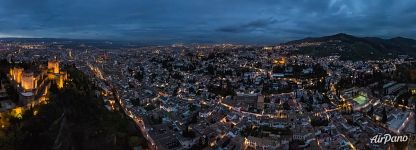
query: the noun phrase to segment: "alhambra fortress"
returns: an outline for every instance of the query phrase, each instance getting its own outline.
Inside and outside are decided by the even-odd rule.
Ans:
[[[48,61],[47,65],[31,66],[32,68],[28,69],[24,69],[24,68],[16,65],[11,67],[8,74],[8,79],[18,95],[18,100],[10,100],[2,103],[2,110],[0,111],[0,115],[2,119],[2,122],[7,122],[4,119],[6,115],[11,115],[18,118],[21,118],[24,111],[34,107],[37,105],[44,104],[48,103],[48,92],[52,84],[56,86],[59,90],[64,87],[64,82],[67,80],[68,76],[66,72],[60,70],[59,61],[60,60],[54,59]],[[5,92],[3,84],[0,89]],[[34,111],[34,115],[36,115],[37,111]],[[1,123],[3,125],[7,125],[7,123]]]

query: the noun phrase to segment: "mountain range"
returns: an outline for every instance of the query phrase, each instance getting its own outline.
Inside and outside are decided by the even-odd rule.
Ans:
[[[403,37],[398,37],[386,39],[375,37],[359,37],[343,33],[339,33],[334,35],[319,37],[310,37],[298,40],[294,40],[283,44],[284,45],[297,45],[298,49],[297,53],[321,57],[333,55],[339,55],[344,60],[364,60],[375,59],[396,58],[400,55],[405,55],[416,58],[416,40]],[[22,42],[45,42],[50,43],[57,42],[62,45],[70,47],[76,47],[83,44],[100,48],[110,48],[133,47],[140,47],[156,45],[158,44],[154,43],[137,42],[117,41],[96,40],[80,39],[71,39],[49,38],[0,38],[0,41],[7,42],[17,41]]]
[[[402,37],[398,37],[387,39],[380,38],[376,37],[358,37],[342,33],[337,34],[328,36],[311,38],[305,38],[300,40],[296,40],[285,43],[287,45],[299,45],[299,53],[304,54],[308,54],[314,56],[319,56],[340,55],[342,59],[347,60],[359,60],[393,58],[395,58],[400,55],[407,55],[411,57],[416,57],[416,40]]]

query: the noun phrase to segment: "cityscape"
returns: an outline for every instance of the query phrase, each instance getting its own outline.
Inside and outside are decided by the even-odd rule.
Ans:
[[[143,26],[143,32],[137,32],[139,39],[128,39],[131,35],[121,38],[111,35],[120,29],[109,29],[101,32],[98,25],[91,31],[104,34],[79,33],[78,27],[56,31],[36,27],[38,22],[33,21],[33,28],[3,26],[8,20],[0,9],[0,26],[7,30],[0,29],[0,149],[10,150],[33,149],[76,150],[80,149],[185,150],[257,150],[411,150],[416,149],[416,47],[414,24],[409,29],[400,26],[382,34],[356,29],[351,31],[341,23],[332,25],[340,27],[321,34],[304,31],[300,37],[298,31],[292,30],[280,39],[261,32],[273,32],[271,26],[282,20],[266,19],[267,25],[258,20],[234,27],[227,26],[216,29],[212,35],[200,34],[190,30],[170,29],[179,24],[165,23],[166,29],[157,28],[158,22],[153,29]],[[160,31],[169,30],[165,38],[160,38]],[[135,24],[121,26],[128,32]],[[329,6],[334,8],[340,1],[330,1]],[[101,8],[87,5],[92,10],[99,13]],[[215,32],[230,32],[222,37]],[[44,7],[52,7],[55,3],[50,2]],[[350,6],[345,4],[337,13]],[[181,2],[176,2],[174,6],[182,7]],[[397,27],[394,23],[384,26]],[[4,2],[8,6],[16,2]],[[195,3],[195,8],[203,4]],[[177,34],[177,38],[167,39]],[[124,10],[129,13],[130,6]],[[201,12],[191,9],[197,14]],[[253,34],[252,38],[245,37]]]

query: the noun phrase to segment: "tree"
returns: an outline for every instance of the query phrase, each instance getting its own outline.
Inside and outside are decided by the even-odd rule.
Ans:
[[[301,95],[300,102],[305,103],[306,102],[304,96],[302,96]]]
[[[283,108],[286,110],[290,110],[290,105],[289,107],[288,101],[285,101],[283,104]]]
[[[318,126],[327,126],[329,122],[329,120],[318,117],[313,117],[311,120],[311,125],[315,127]]]
[[[313,110],[313,107],[311,103],[306,103],[306,109],[309,113],[310,112]]]
[[[408,99],[404,99],[403,104],[404,106],[408,106]]]
[[[17,103],[18,101],[19,95],[17,91],[13,86],[9,85],[7,86],[6,87],[6,91],[9,97],[13,102]]]
[[[133,106],[140,106],[140,101],[142,101],[138,98],[134,99],[132,99],[131,102]]]
[[[17,149],[18,145],[18,143],[19,143],[23,142],[21,141],[23,137],[21,137],[17,134],[21,134],[21,120],[19,118],[11,117],[10,120],[10,122],[12,126],[12,130],[14,134],[11,138],[13,139],[12,142],[13,140],[13,145],[14,149]]]
[[[374,109],[372,105],[370,109],[367,113],[367,115],[372,116],[374,112]]]
[[[134,76],[134,78],[138,80],[138,81],[142,81],[142,80],[144,77],[143,73],[140,71],[138,71]]]
[[[189,103],[188,106],[189,110],[192,112],[196,110],[197,108],[197,106],[193,105],[195,104]]]
[[[215,71],[215,70],[214,66],[210,64],[209,66],[208,64],[208,67],[206,69],[209,75],[214,75]]]
[[[384,124],[387,123],[387,113],[385,108],[383,108],[382,115],[382,121]]]

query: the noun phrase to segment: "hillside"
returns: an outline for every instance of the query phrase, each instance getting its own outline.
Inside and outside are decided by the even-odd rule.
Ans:
[[[299,45],[299,53],[304,54],[308,54],[314,56],[319,56],[340,55],[341,59],[348,60],[362,60],[373,59],[394,58],[400,55],[408,55],[414,57],[416,56],[416,40],[411,39],[407,38],[399,37],[389,39],[385,39],[374,37],[358,37],[342,33],[334,35],[314,38],[307,38],[299,40],[292,41],[284,44],[291,45]],[[303,43],[314,43],[316,44],[304,45],[300,45]]]
[[[50,96],[47,104],[37,106],[32,109],[26,110],[21,119],[16,119],[12,117],[10,121],[13,125],[9,128],[0,130],[0,149],[48,149],[71,150],[94,149],[107,150],[120,150],[131,149],[135,146],[142,145],[145,149],[146,142],[133,122],[121,112],[111,112],[104,108],[102,99],[95,97],[95,88],[86,76],[74,67],[70,66],[67,70],[71,79],[65,85],[64,89],[59,89],[53,83],[49,92]],[[37,113],[34,113],[35,109]]]

